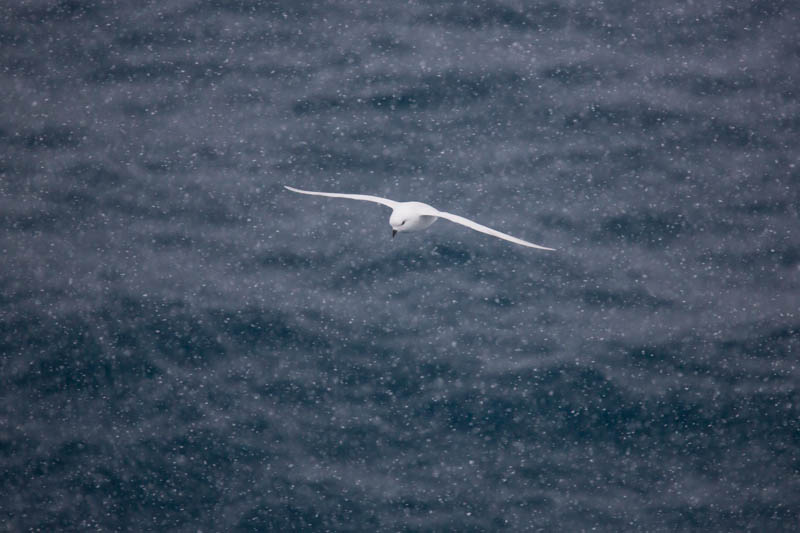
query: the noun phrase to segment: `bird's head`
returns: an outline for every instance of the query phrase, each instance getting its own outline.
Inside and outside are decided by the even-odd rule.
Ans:
[[[390,217],[389,221],[392,228],[392,234],[393,238],[398,232],[406,231],[409,227],[407,214],[395,209]]]

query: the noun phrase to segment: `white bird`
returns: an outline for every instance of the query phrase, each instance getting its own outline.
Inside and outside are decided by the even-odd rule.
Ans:
[[[369,195],[317,192],[297,189],[289,186],[285,186],[288,190],[298,193],[312,195],[368,201],[381,204],[389,207],[393,210],[389,220],[392,230],[392,238],[399,232],[412,231],[418,231],[428,228],[440,217],[483,233],[525,246],[543,250],[551,250],[555,249],[542,246],[517,238],[482,225],[460,216],[438,210],[429,205],[419,202],[399,202],[384,198]]]

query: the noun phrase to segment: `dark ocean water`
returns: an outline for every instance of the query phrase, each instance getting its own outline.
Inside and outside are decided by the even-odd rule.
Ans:
[[[800,3],[786,1],[660,2],[193,1],[144,2],[16,0],[0,8],[0,530],[205,531],[797,531],[800,515]],[[281,186],[363,194],[425,202],[558,250],[550,253],[527,249],[441,221],[425,232],[390,238],[389,210],[376,204],[294,195]]]

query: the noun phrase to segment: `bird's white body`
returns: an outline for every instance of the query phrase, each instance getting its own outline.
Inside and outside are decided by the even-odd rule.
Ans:
[[[549,250],[553,249],[528,242],[485,226],[460,216],[438,210],[427,204],[419,202],[399,202],[375,196],[356,194],[328,193],[302,190],[291,187],[285,186],[288,190],[298,193],[321,196],[368,201],[388,206],[393,210],[389,221],[393,231],[392,236],[399,232],[407,232],[420,231],[430,227],[438,218],[443,218],[481,232],[521,245],[538,249]]]
[[[439,218],[434,214],[438,211],[430,205],[419,202],[401,202],[394,208],[390,218],[390,224],[395,231],[407,231],[411,232],[424,230],[433,224]]]

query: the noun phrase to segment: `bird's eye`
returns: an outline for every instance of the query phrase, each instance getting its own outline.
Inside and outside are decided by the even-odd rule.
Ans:
[[[401,226],[405,224],[405,220],[401,222]]]

